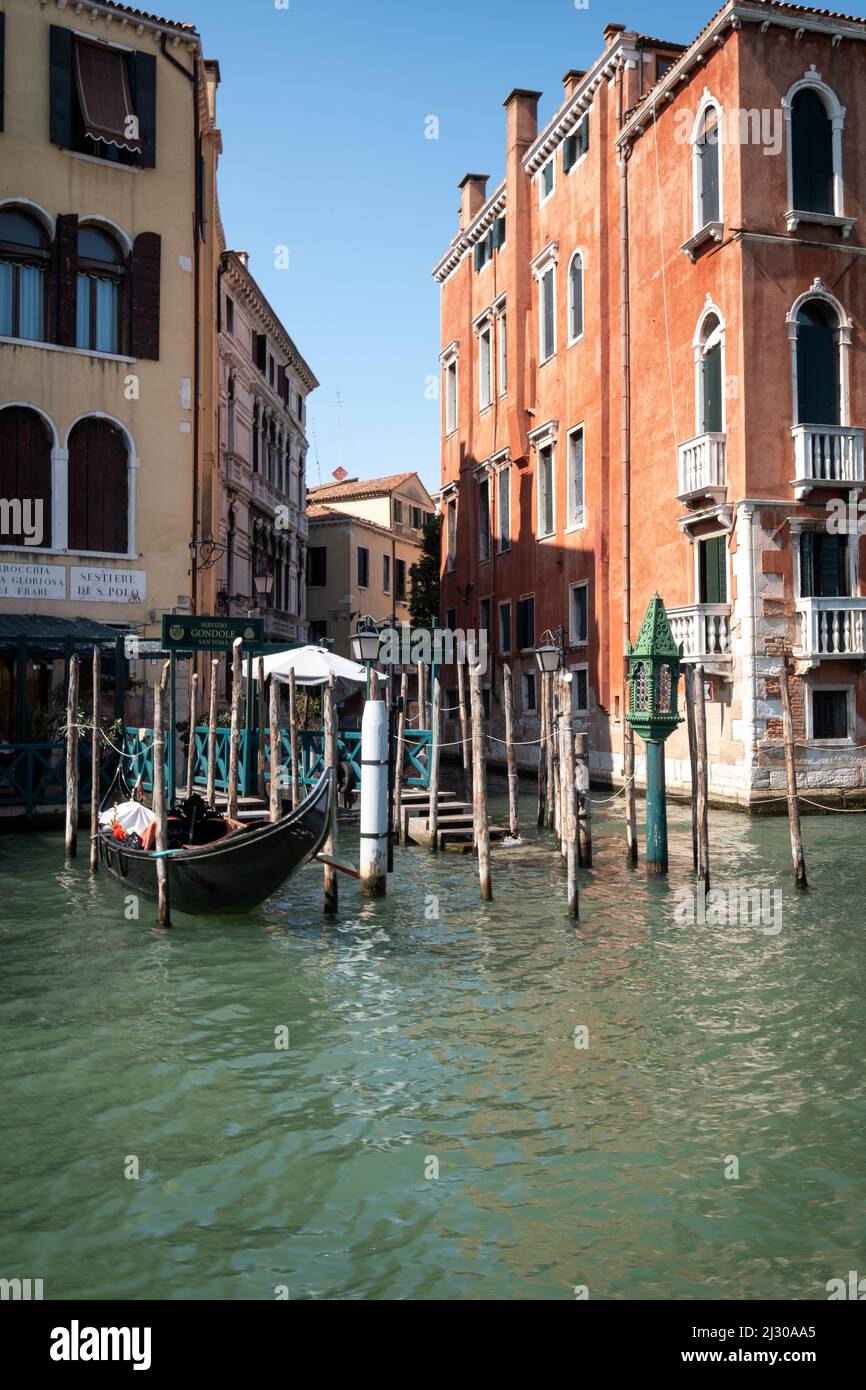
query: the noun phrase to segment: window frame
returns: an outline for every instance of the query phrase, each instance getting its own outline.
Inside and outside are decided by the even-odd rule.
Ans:
[[[514,636],[515,650],[521,652],[533,652],[535,647],[535,594],[533,592],[519,595],[515,607],[515,627]],[[520,645],[520,613],[521,605],[532,603],[532,631],[530,635],[530,642],[526,645]]]
[[[815,685],[808,683],[808,696],[805,702],[806,726],[806,741],[819,747],[848,747],[854,742],[856,725],[856,702],[855,685],[851,683],[826,684]],[[835,693],[844,692],[846,696],[847,734],[842,738],[817,738],[814,733],[815,722],[814,717],[814,695],[820,693]]]
[[[692,213],[693,236],[699,236],[724,223],[724,160],[723,156],[724,134],[722,105],[715,96],[706,91],[697,110],[691,133],[693,202]],[[708,114],[711,110],[715,111],[717,135],[715,146],[717,153],[718,217],[706,221],[703,216],[703,187],[701,146],[700,139]]]
[[[50,272],[52,239],[42,221],[27,208],[4,202],[0,207],[0,212],[16,213],[35,225],[47,246],[37,247],[28,247],[21,243],[0,241],[0,260],[12,264],[12,332],[7,336],[23,343],[45,343],[48,339],[48,280]],[[23,265],[39,270],[41,274],[41,332],[38,338],[22,337],[20,330],[20,270]]]
[[[497,553],[502,554],[508,553],[511,549],[512,542],[511,537],[511,461],[502,464],[497,470],[496,501],[496,545]],[[502,501],[503,497],[507,498],[507,517],[508,521],[507,534],[503,526],[502,513]]]
[[[716,603],[730,607],[732,590],[731,583],[731,550],[728,540],[730,533],[725,530],[721,530],[697,537],[694,544],[694,582],[695,602],[697,606],[712,606]],[[701,547],[705,542],[721,540],[724,546],[725,562],[725,582],[726,596],[724,600],[705,600],[701,598]]]
[[[535,476],[536,484],[536,538],[538,542],[554,538],[557,533],[556,502],[556,440],[551,436],[537,443]],[[544,492],[542,485],[543,457],[549,454],[549,475],[551,526],[549,530],[542,530],[542,511]]]
[[[569,646],[578,647],[588,646],[589,642],[590,609],[589,602],[589,580],[574,581],[569,586],[568,612],[569,626]],[[583,637],[579,636],[574,621],[574,595],[581,590],[585,592],[585,633]]]
[[[585,252],[580,248],[575,248],[569,260],[567,276],[567,347],[571,347],[582,340],[585,335]],[[580,266],[581,309],[579,333],[573,334],[574,306],[573,267],[577,261]]]
[[[499,652],[506,655],[511,653],[514,636],[512,625],[512,605],[510,599],[498,602],[498,626]],[[503,617],[507,611],[507,624],[508,628],[507,645],[504,639]]]
[[[788,209],[784,213],[788,231],[796,231],[800,221],[821,225],[836,226],[841,230],[843,238],[848,238],[857,218],[845,215],[843,138],[846,110],[833,90],[812,67],[800,80],[792,84],[782,99],[782,106],[785,134]],[[812,88],[822,100],[831,125],[832,155],[833,212],[829,214],[794,208],[793,102],[798,92],[806,88]]]
[[[77,236],[84,230],[91,228],[100,232],[114,243],[120,255],[120,262],[110,263],[76,254],[76,348],[81,351],[105,353],[115,356],[123,354],[126,340],[128,297],[125,249],[111,230],[98,224],[79,221]],[[108,280],[118,285],[118,297],[116,327],[116,347],[105,349],[96,346],[96,294],[92,285],[99,280]],[[77,316],[79,281],[85,277],[89,283],[88,344],[78,343]]]
[[[569,664],[569,670],[572,676],[572,692],[571,709],[573,718],[589,718],[591,707],[590,699],[591,693],[589,678],[589,662],[578,662]],[[577,700],[579,684],[577,677],[579,673],[584,673],[586,681],[586,705],[580,705]]]
[[[586,490],[586,431],[584,421],[568,430],[566,441],[566,520],[565,533],[570,534],[585,529],[587,525]],[[581,498],[579,516],[574,517],[572,464],[573,444],[578,435],[582,441]]]
[[[538,173],[539,207],[543,207],[554,195],[556,191],[556,164],[555,155],[551,155],[539,168]],[[545,173],[550,170],[550,189],[545,193],[544,189],[545,181]]]
[[[358,589],[365,589],[369,588],[370,569],[370,552],[369,547],[360,545],[356,545],[356,580]],[[365,557],[364,562],[362,567],[362,555]],[[364,578],[362,581],[362,569],[364,573]]]

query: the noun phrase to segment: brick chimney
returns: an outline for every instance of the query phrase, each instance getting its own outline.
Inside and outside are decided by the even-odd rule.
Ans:
[[[486,200],[486,187],[489,175],[467,173],[458,185],[461,191],[460,230],[465,230],[472,222]]]
[[[570,69],[564,74],[562,79],[564,91],[564,98],[566,102],[569,100],[585,75],[585,70]]]
[[[624,23],[610,22],[605,27],[603,31],[603,35],[606,47],[609,47],[626,28]]]
[[[515,143],[528,148],[537,135],[537,105],[542,92],[516,88],[509,93],[503,104],[506,110],[506,149],[510,150]]]

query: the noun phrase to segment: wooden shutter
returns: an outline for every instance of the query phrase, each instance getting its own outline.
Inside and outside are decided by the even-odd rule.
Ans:
[[[0,411],[0,497],[42,503],[42,535],[37,545],[49,547],[52,542],[51,521],[51,439],[45,423],[35,411],[22,407],[11,407]],[[25,536],[23,531],[4,535],[2,543],[27,549]],[[23,519],[37,523],[35,510],[29,514],[24,510]]]
[[[814,566],[814,588],[817,595],[826,598],[846,595],[848,590],[847,571],[846,537],[821,533],[816,533],[813,538],[813,544],[816,554],[816,562]]]
[[[717,343],[714,347],[704,353],[701,364],[702,378],[702,432],[721,432],[723,427],[721,355],[721,344]]]
[[[834,207],[833,186],[832,127],[823,102],[817,92],[806,87],[795,95],[792,105],[792,149],[794,209],[832,214]]]
[[[50,142],[69,147],[72,143],[73,77],[72,67],[73,31],[67,28],[51,25],[50,30],[50,67],[49,88],[50,110]]]
[[[575,134],[571,134],[565,138],[563,149],[563,167],[565,172],[568,172],[576,162],[577,138]]]
[[[724,537],[712,537],[700,542],[700,603],[722,604],[727,602],[726,544]]]
[[[157,233],[145,232],[136,236],[129,264],[129,351],[132,356],[152,360],[159,360],[161,236]]]
[[[266,335],[262,334],[254,333],[254,359],[257,367],[262,373],[266,373],[267,365],[267,340]]]
[[[5,13],[0,10],[0,131],[4,130],[4,87],[5,65]]]
[[[798,324],[797,351],[798,423],[838,425],[840,421],[840,379],[836,334],[837,328],[830,313],[826,311],[820,302],[810,301],[800,313]]]
[[[581,155],[586,153],[589,148],[589,115],[587,114],[581,122],[577,132],[579,140],[579,151]]]
[[[278,364],[277,369],[277,391],[284,403],[287,403],[287,388],[285,366]]]
[[[107,421],[90,416],[77,424],[70,437],[68,490],[69,550],[124,554],[128,548],[128,465],[126,445],[121,433]]]
[[[49,332],[51,340],[62,346],[75,346],[76,334],[77,254],[78,214],[61,214],[56,218],[54,242],[52,246],[51,269],[49,287]]]
[[[136,51],[131,57],[131,76],[132,96],[135,113],[138,118],[141,143],[141,150],[138,161],[143,167],[156,167],[156,58],[153,54]]]

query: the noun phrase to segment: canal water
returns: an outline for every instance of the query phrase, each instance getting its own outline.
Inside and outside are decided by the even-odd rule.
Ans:
[[[584,1288],[591,1299],[826,1299],[826,1281],[866,1269],[864,1238],[863,1083],[864,918],[863,817],[846,814],[804,821],[810,892],[792,887],[786,821],[711,814],[714,884],[782,894],[757,925],[730,901],[725,923],[683,923],[692,860],[686,810],[671,807],[671,877],[653,882],[624,864],[620,801],[595,806],[595,866],[582,876],[582,920],[576,929],[565,917],[563,862],[533,824],[522,847],[493,851],[494,903],[479,903],[474,859],[399,850],[386,901],[361,904],[354,881],[341,877],[340,919],[322,920],[320,867],[307,867],[257,914],[237,920],[179,918],[171,932],[156,927],[151,904],[127,921],[122,890],[104,875],[92,883],[84,860],[64,868],[60,836],[0,837],[2,968],[0,1003],[4,1112],[0,1158],[0,1276],[43,1279],[45,1298],[574,1299]],[[357,830],[341,827],[341,853],[357,856]]]

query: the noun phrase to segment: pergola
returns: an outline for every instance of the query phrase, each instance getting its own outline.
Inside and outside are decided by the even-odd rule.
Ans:
[[[31,661],[58,658],[64,660],[64,689],[68,681],[69,661],[74,652],[90,652],[94,646],[113,650],[115,659],[115,700],[117,717],[122,717],[124,690],[127,666],[124,654],[124,637],[128,633],[106,624],[83,618],[62,618],[49,615],[20,614],[0,612],[0,655],[15,654],[15,672],[14,728],[9,730],[11,743],[22,743],[28,741],[28,703],[27,680],[28,665]]]

